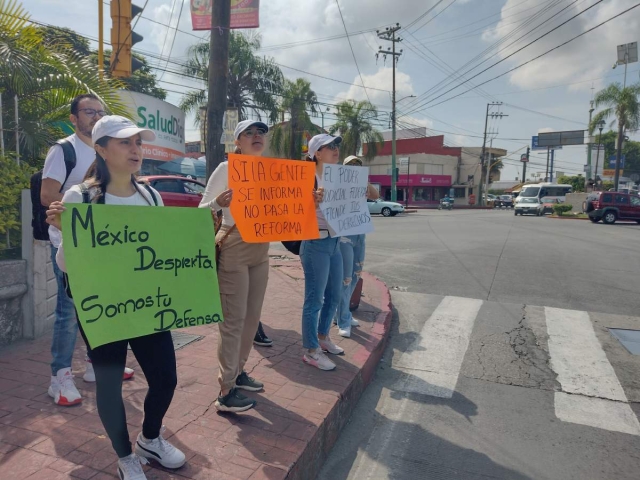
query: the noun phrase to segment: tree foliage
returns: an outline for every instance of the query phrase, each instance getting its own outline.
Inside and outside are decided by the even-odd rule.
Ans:
[[[337,122],[330,129],[331,134],[339,133],[343,139],[341,146],[340,152],[342,160],[351,155],[359,155],[362,149],[362,157],[368,160],[372,160],[376,156],[384,141],[382,135],[374,126],[372,122],[378,118],[378,111],[374,105],[367,101],[346,100],[336,105]]]
[[[271,148],[279,155],[284,155],[290,159],[302,159],[302,140],[305,132],[314,133],[317,128],[312,122],[308,110],[313,114],[318,111],[318,102],[316,94],[311,88],[310,82],[299,77],[296,81],[285,80],[283,95],[279,106],[280,110],[289,115],[289,121],[274,126],[271,138]]]
[[[284,77],[280,69],[273,59],[266,57],[261,57],[257,54],[260,48],[260,37],[256,35],[249,35],[232,31],[230,35],[229,54],[229,76],[227,90],[227,98],[228,106],[238,108],[240,120],[247,119],[250,111],[254,113],[260,119],[265,115],[268,120],[272,122],[278,121],[279,105],[278,99],[282,92],[284,84]],[[207,93],[209,73],[209,59],[210,45],[208,41],[195,44],[189,48],[189,57],[183,70],[185,74],[202,80],[204,88],[187,92],[182,99],[180,106],[185,112],[195,113],[198,121],[200,107],[206,105],[208,97]]]
[[[20,225],[21,190],[29,187],[29,179],[34,169],[25,164],[18,165],[14,158],[0,156],[0,250],[14,245],[11,244],[19,244],[21,224]]]
[[[581,175],[576,176],[562,176],[558,178],[557,183],[560,184],[567,184],[572,186],[572,192],[574,193],[585,192],[585,178]]]
[[[115,91],[123,85],[110,79],[100,79],[96,68],[87,57],[82,57],[74,50],[62,42],[47,42],[41,30],[28,24],[29,16],[16,0],[0,0],[0,93],[3,97],[3,112],[4,140],[8,150],[16,150],[14,132],[16,128],[14,98],[18,99],[20,146],[21,157],[34,165],[41,161],[47,148],[62,135],[61,127],[65,125],[70,127],[69,116],[70,103],[75,96],[90,92],[97,95],[113,113],[127,114]]]

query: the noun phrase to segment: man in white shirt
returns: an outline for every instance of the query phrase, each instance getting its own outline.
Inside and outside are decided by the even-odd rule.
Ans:
[[[48,207],[53,201],[60,201],[67,190],[73,186],[82,183],[86,173],[94,161],[96,155],[91,137],[93,127],[98,120],[107,114],[104,105],[96,95],[84,94],[76,97],[71,104],[70,122],[74,125],[76,133],[66,138],[75,150],[76,164],[67,179],[63,149],[59,144],[51,147],[45,160],[41,192],[41,203]],[[74,383],[71,366],[78,330],[73,301],[66,295],[63,273],[58,267],[56,261],[56,254],[61,242],[59,231],[49,228],[52,263],[58,287],[58,291],[51,351],[53,359],[51,366],[52,370],[51,385],[47,391],[57,405],[69,406],[81,403],[82,398]],[[95,382],[95,375],[89,359],[87,357],[87,368],[83,379],[89,382]],[[124,379],[133,377],[133,370],[125,368]]]

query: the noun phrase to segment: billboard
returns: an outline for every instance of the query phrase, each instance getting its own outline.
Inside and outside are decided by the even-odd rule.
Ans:
[[[615,169],[616,167],[616,155],[611,155],[608,160],[610,170],[611,169]],[[625,166],[625,154],[621,155],[620,163],[620,167],[622,170]]]
[[[259,0],[231,0],[231,6],[230,29],[250,28],[259,28]],[[211,30],[211,13],[213,0],[191,0],[190,4],[191,6],[192,25],[194,31],[203,30]]]
[[[177,107],[154,97],[135,92],[121,90],[118,93],[121,101],[128,107],[132,121],[142,128],[147,128],[155,132],[157,139],[153,142],[147,142],[143,144],[144,159],[168,161],[185,156],[185,113]]]
[[[531,147],[532,150],[547,150],[546,146],[543,147],[539,145],[539,136],[532,136],[532,140]],[[562,147],[560,146],[556,146],[552,149],[557,150],[562,149]]]
[[[584,144],[585,130],[578,130],[576,131],[568,131],[554,132],[538,133],[538,147],[552,147],[566,145],[580,145]]]

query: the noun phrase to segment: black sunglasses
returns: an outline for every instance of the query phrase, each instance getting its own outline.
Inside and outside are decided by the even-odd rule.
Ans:
[[[333,142],[323,146],[319,149],[319,151],[325,148],[327,148],[333,151],[337,150],[340,148],[338,143]]]

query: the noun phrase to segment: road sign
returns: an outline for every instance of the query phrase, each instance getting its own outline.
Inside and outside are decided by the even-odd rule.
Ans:
[[[584,165],[583,167],[583,171],[585,172],[589,172],[589,165]]]
[[[574,131],[548,132],[538,134],[538,147],[550,147],[566,145],[580,145],[584,144],[584,140],[585,130],[578,130]]]
[[[534,150],[542,150],[546,151],[548,147],[544,146],[544,147],[539,146],[539,136],[532,136],[532,145],[531,149]],[[552,147],[552,149],[557,150],[562,149],[562,146],[554,146],[556,147]]]
[[[405,174],[405,175],[409,173],[409,167],[410,157],[400,157],[399,160],[399,174]]]
[[[529,159],[528,159],[526,154],[522,154],[521,156],[521,160],[519,161],[524,162],[529,162]]]
[[[609,168],[614,169],[615,169],[616,165],[616,155],[611,155],[609,158]],[[620,167],[622,170],[625,166],[625,155],[622,155],[620,161]]]
[[[638,62],[638,47],[637,42],[633,42],[627,44],[619,45],[617,46],[618,62],[616,62],[620,65]]]

